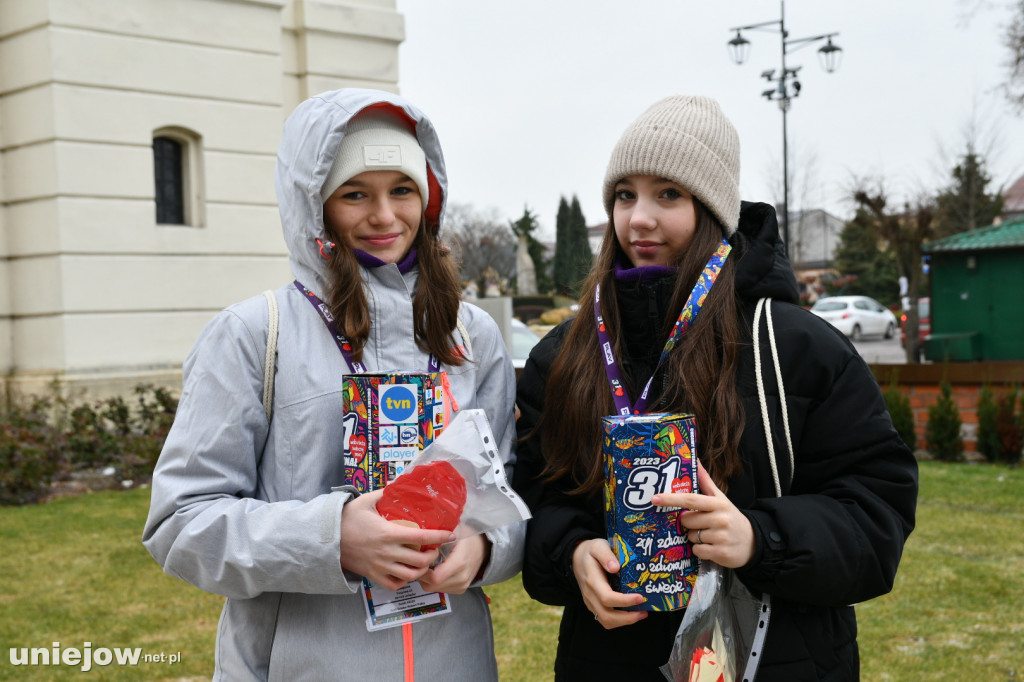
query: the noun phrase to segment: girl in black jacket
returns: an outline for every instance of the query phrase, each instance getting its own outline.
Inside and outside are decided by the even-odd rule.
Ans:
[[[797,290],[771,206],[739,202],[739,144],[735,130],[713,99],[675,96],[656,103],[626,130],[613,152],[604,183],[604,198],[610,220],[598,260],[584,287],[579,315],[556,328],[533,349],[518,386],[520,444],[514,485],[531,507],[522,577],[528,593],[541,602],[564,606],[555,669],[557,680],[660,680],[683,613],[619,610],[642,602],[642,596],[614,592],[607,577],[620,569],[604,530],[601,418],[618,412],[605,366],[609,360],[619,368],[629,404],[648,412],[689,412],[696,415],[703,495],[663,494],[653,504],[691,509],[681,515],[696,556],[732,569],[753,594],[769,593],[773,608],[757,680],[858,680],[859,665],[853,604],[890,591],[905,541],[913,527],[917,490],[917,464],[894,430],[873,374],[843,335],[796,305]],[[662,352],[698,278],[709,269],[718,271],[707,297],[691,306],[688,331],[660,363]],[[785,395],[780,397],[765,318],[760,321],[759,343],[765,369],[755,372],[752,325],[756,303],[765,296],[774,299],[768,306]],[[776,465],[769,457],[761,404],[765,405]],[[594,303],[598,293],[603,330],[598,329]],[[648,387],[646,404],[637,400]]]

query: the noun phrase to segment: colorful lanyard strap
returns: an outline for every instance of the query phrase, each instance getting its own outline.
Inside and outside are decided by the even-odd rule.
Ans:
[[[362,363],[353,359],[351,342],[338,329],[334,319],[327,305],[314,294],[302,285],[299,281],[295,279],[294,284],[316,310],[327,327],[343,356],[353,373],[366,373],[367,369]],[[434,355],[430,354],[428,362],[428,372],[439,372],[440,364]]]
[[[680,342],[697,316],[709,292],[717,278],[732,248],[724,238],[705,266],[690,294],[669,336],[658,362],[639,399],[632,405],[625,389],[620,366],[614,356],[612,341],[601,314],[600,301],[600,284],[595,291],[594,311],[599,339],[605,361],[605,367],[617,413],[623,415],[644,413],[648,407],[649,393],[654,377],[668,355]]]

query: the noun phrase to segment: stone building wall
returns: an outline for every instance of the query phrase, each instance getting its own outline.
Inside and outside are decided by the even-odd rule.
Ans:
[[[100,393],[120,392],[141,381],[169,385],[180,382],[180,365],[202,326],[222,307],[291,280],[276,205],[272,175],[282,122],[298,102],[314,93],[347,85],[397,90],[399,47],[405,26],[393,0],[5,0],[0,13],[0,378],[5,388],[35,393],[54,378]],[[159,134],[182,142],[186,224],[158,224],[156,216],[153,139]]]

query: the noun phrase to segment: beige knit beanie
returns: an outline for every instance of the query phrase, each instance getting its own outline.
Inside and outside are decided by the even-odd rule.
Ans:
[[[606,209],[611,219],[614,199],[614,187],[619,180],[630,175],[649,175],[669,179],[683,186],[702,202],[722,224],[727,238],[737,230],[740,210],[739,179],[739,143],[738,134],[715,100],[701,96],[671,96],[654,104],[627,128],[613,150],[604,180],[603,196]]]
[[[414,181],[418,187],[424,207],[428,204],[429,195],[425,154],[413,133],[396,116],[383,112],[370,111],[356,115],[349,123],[334,162],[321,189],[321,199],[325,202],[337,188],[355,176],[365,171],[384,170],[398,170]]]

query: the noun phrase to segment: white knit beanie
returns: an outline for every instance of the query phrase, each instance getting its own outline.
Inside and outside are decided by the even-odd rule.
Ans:
[[[739,180],[740,154],[738,134],[715,100],[701,96],[677,96],[666,98],[654,104],[627,128],[613,150],[604,180],[603,197],[608,216],[612,216],[615,184],[623,178],[632,175],[650,175],[674,181],[689,191],[707,207],[721,223],[728,238],[737,230],[740,210]]]
[[[333,165],[321,189],[321,199],[325,202],[337,188],[355,176],[366,171],[393,170],[401,171],[416,183],[425,208],[429,198],[425,155],[416,138],[406,125],[395,116],[385,112],[369,111],[356,115],[348,124]]]

